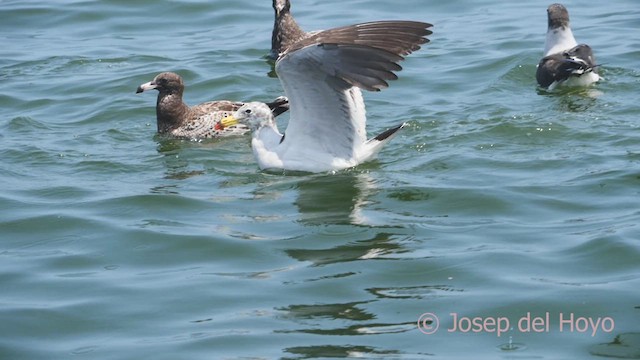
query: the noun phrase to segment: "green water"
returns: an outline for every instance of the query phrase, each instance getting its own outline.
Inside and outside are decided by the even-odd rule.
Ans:
[[[271,100],[282,92],[263,57],[268,53],[273,15],[270,1],[160,1],[0,1],[0,184],[0,359],[302,359],[357,358],[388,359],[456,358],[475,359],[518,358],[579,359],[608,357],[640,358],[640,205],[639,49],[640,9],[636,1],[567,2],[576,37],[594,47],[604,80],[588,90],[547,93],[536,89],[534,72],[543,48],[548,2],[451,1],[447,2],[357,0],[352,2],[294,0],[293,11],[304,29],[312,30],[378,19],[418,19],[435,24],[431,43],[405,60],[399,80],[384,92],[366,95],[370,135],[407,120],[410,125],[381,152],[378,160],[338,174],[277,174],[259,172],[246,138],[202,142],[174,141],[155,137],[155,94],[135,94],[136,87],[162,71],[178,71],[186,80],[185,102],[192,104],[214,99]],[[439,323],[424,320],[426,312],[438,317]]]

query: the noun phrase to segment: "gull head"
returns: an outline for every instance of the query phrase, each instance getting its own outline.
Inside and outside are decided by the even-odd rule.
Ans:
[[[547,10],[548,20],[548,29],[556,29],[560,28],[564,29],[569,27],[569,15],[568,11],[564,5],[556,3],[549,6]]]
[[[273,124],[274,120],[272,111],[267,104],[260,102],[249,102],[240,107],[235,113],[222,119],[221,122],[223,126],[230,126],[239,123],[246,125],[253,130],[257,130],[267,125]]]
[[[179,94],[181,95],[184,90],[184,84],[182,78],[178,74],[170,72],[164,72],[159,74],[151,81],[140,85],[137,89],[136,93],[140,93],[146,91],[156,89],[162,94]]]
[[[289,0],[273,0],[273,2],[272,6],[276,13],[276,17],[277,17],[284,13],[289,11],[291,6]]]

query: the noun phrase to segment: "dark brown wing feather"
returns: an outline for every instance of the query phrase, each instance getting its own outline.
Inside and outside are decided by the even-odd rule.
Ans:
[[[335,28],[319,32],[303,39],[292,45],[284,52],[287,53],[315,44],[339,44],[344,45],[348,44],[368,46],[384,50],[398,55],[405,56],[419,49],[421,45],[430,41],[425,37],[431,35],[432,31],[428,29],[433,25],[428,23],[411,21],[377,21]]]
[[[389,86],[388,81],[398,79],[394,72],[402,69],[398,62],[402,61],[405,56],[419,49],[421,45],[430,41],[425,37],[433,32],[429,29],[432,25],[427,23],[410,21],[379,21],[342,27],[323,31],[299,41],[288,49],[280,58],[281,60],[289,56],[293,56],[296,51],[314,46],[322,48],[325,52],[322,61],[309,59],[311,66],[321,66],[328,69],[329,74],[341,79],[351,86],[355,86],[370,91],[378,91]]]

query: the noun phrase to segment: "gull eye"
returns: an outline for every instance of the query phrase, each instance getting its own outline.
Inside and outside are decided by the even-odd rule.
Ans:
[[[252,112],[252,110],[250,109],[246,109],[245,112],[245,114],[251,114]]]

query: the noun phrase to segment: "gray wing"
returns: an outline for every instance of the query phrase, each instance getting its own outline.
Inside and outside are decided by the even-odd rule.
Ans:
[[[323,31],[304,39],[290,47],[280,58],[276,64],[276,69],[290,103],[291,115],[284,142],[289,142],[292,147],[327,152],[337,157],[352,158],[366,140],[366,118],[364,102],[360,90],[378,91],[389,86],[388,81],[398,79],[394,72],[401,70],[399,61],[428,41],[424,36],[431,34],[428,23],[397,21],[382,21],[355,25]]]

